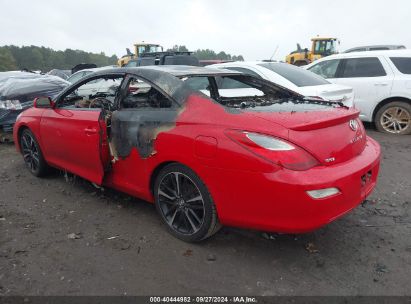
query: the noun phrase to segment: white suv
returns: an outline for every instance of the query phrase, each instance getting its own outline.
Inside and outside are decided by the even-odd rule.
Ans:
[[[388,51],[372,51],[338,54],[323,58],[312,63],[305,68],[327,79],[333,83],[347,85],[353,87],[354,91],[354,106],[361,111],[360,117],[363,121],[374,122],[378,130],[388,133],[401,134],[411,134],[411,50],[390,50]]]

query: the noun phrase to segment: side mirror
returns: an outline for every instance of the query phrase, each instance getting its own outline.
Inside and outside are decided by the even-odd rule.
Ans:
[[[39,98],[35,98],[33,105],[36,108],[52,108],[54,107],[54,103],[51,99],[50,97],[37,97]]]

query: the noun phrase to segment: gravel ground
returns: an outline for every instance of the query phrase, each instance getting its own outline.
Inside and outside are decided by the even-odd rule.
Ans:
[[[379,184],[367,201],[343,218],[315,232],[298,236],[265,234],[257,231],[224,228],[214,237],[200,244],[188,244],[171,237],[162,226],[154,206],[111,190],[100,191],[81,179],[56,173],[45,179],[34,178],[25,168],[21,156],[16,153],[12,145],[0,144],[0,295],[238,295],[411,295],[411,136],[387,136],[371,129],[367,132],[382,144],[383,158]]]

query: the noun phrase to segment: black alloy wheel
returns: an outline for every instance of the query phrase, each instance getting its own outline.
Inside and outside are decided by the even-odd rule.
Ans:
[[[25,129],[22,133],[20,139],[20,146],[24,161],[27,167],[32,174],[38,177],[44,176],[47,172],[48,166],[44,159],[43,155],[35,137],[29,129]]]
[[[177,164],[172,164],[167,166],[161,171],[156,180],[155,187],[155,199],[156,207],[168,229],[175,236],[185,241],[192,242],[199,241],[209,237],[217,231],[220,226],[219,224],[215,207],[207,188],[197,175],[190,169],[184,166]]]

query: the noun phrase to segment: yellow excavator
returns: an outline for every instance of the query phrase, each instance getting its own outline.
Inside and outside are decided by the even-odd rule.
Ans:
[[[311,51],[306,48],[304,49],[301,48],[300,44],[297,44],[297,50],[292,52],[288,55],[287,55],[285,60],[287,63],[299,66],[307,65],[313,61],[321,58],[327,56],[337,53],[337,44],[339,44],[339,40],[336,38],[323,38],[317,37],[311,39],[312,42]]]
[[[118,61],[118,65],[121,67],[125,65],[132,59],[136,59],[144,53],[150,53],[161,52],[163,51],[163,47],[161,45],[157,44],[150,43],[146,43],[143,41],[144,42],[134,44],[134,53],[131,52],[128,48],[126,49],[127,53],[127,54],[121,57]]]

